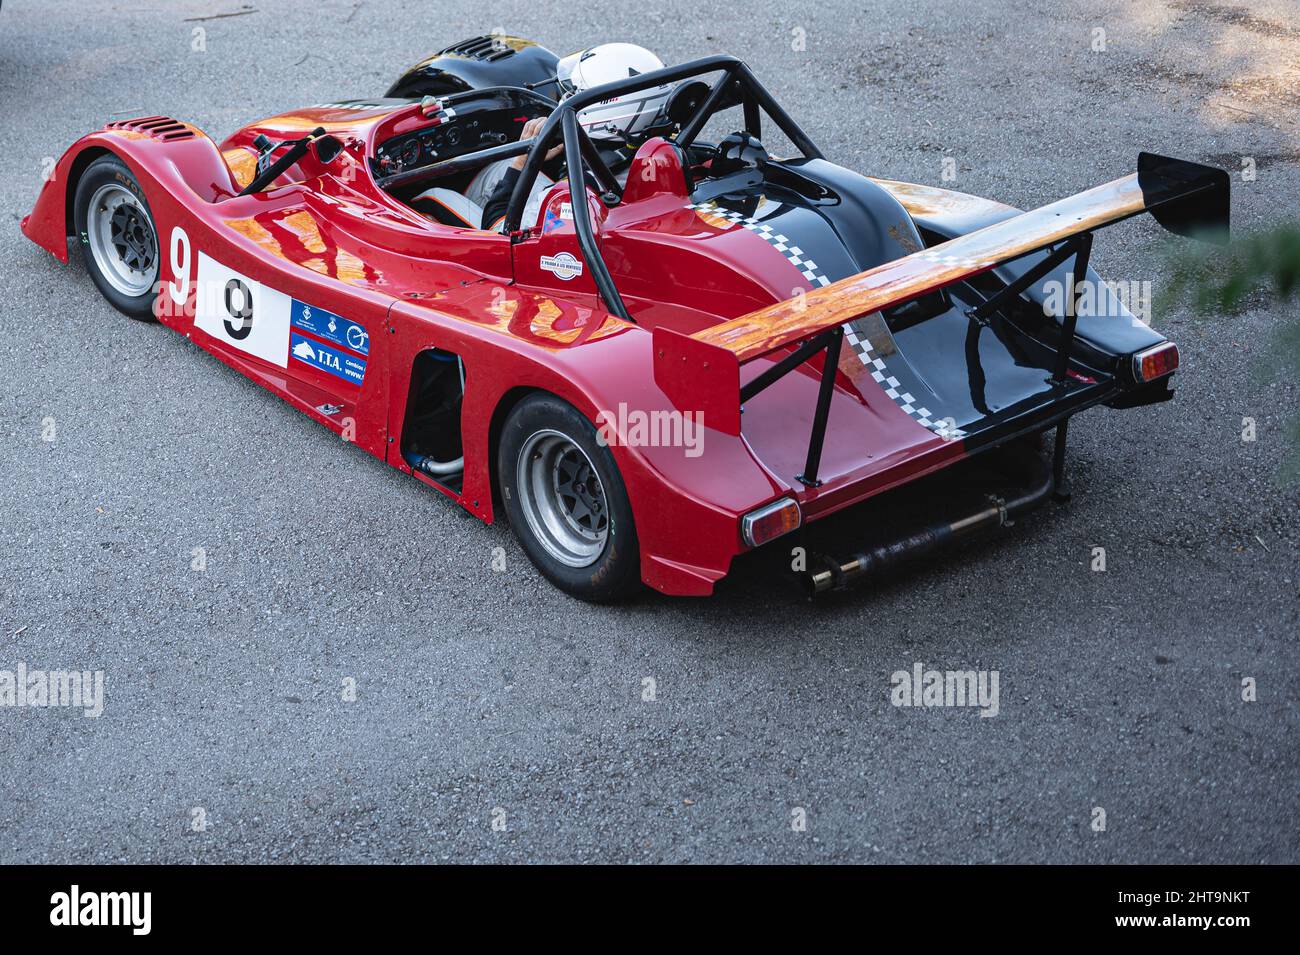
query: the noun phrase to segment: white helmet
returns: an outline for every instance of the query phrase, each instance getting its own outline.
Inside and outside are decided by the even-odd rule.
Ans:
[[[557,73],[558,84],[565,96],[605,84],[661,69],[665,66],[654,53],[640,46],[626,43],[607,43],[571,54],[558,61]],[[578,121],[592,138],[612,138],[623,139],[652,125],[665,107],[672,86],[666,84],[638,92],[615,97],[579,111]]]

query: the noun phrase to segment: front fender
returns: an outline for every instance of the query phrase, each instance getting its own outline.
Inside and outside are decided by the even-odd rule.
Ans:
[[[150,177],[178,197],[188,193],[204,203],[233,195],[237,188],[231,171],[212,140],[195,127],[160,116],[112,123],[77,140],[60,158],[39,194],[33,210],[19,224],[25,236],[66,264],[69,260],[67,240],[74,232],[72,205],[77,183],[84,169],[98,157],[110,153],[123,160],[141,182]]]

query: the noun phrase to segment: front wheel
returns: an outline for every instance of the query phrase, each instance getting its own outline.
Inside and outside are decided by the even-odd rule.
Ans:
[[[107,155],[96,160],[87,167],[77,186],[74,201],[74,222],[88,272],[103,295],[115,308],[132,318],[148,321],[155,320],[153,308],[159,271],[159,247],[155,225],[142,189],[127,166],[117,156]]]
[[[498,472],[501,492],[514,532],[535,565],[552,582],[571,595],[592,602],[612,602],[633,594],[640,586],[639,549],[627,493],[610,449],[598,441],[594,426],[572,406],[552,395],[536,394],[521,401],[507,417],[499,443]]]

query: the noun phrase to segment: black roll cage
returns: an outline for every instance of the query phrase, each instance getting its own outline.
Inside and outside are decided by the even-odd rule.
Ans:
[[[761,112],[765,112],[806,159],[822,158],[822,154],[788,113],[783,109],[743,62],[731,56],[715,55],[597,87],[573,95],[557,105],[529,148],[524,166],[512,192],[505,216],[504,232],[517,239],[524,209],[548,151],[559,141],[563,141],[569,183],[585,183],[584,165],[590,170],[607,204],[615,204],[622,198],[619,183],[576,118],[580,110],[619,96],[720,71],[720,75],[693,116],[684,124],[673,142],[683,149],[689,146],[715,112],[739,103],[743,107],[746,133],[761,140]],[[572,202],[574,225],[580,247],[607,310],[625,320],[631,319],[599,250],[586,202]],[[521,142],[497,148],[504,154],[520,155]]]

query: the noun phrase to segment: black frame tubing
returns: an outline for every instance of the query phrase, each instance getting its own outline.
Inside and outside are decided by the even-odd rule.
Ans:
[[[676,137],[676,144],[685,149],[716,111],[734,82],[740,85],[747,128],[756,129],[760,109],[766,113],[806,158],[822,158],[821,152],[741,61],[731,56],[714,56],[640,75],[575,94],[557,105],[532,144],[506,210],[504,231],[517,240],[525,206],[548,151],[560,140],[564,143],[568,181],[585,183],[584,163],[590,169],[600,189],[615,202],[622,196],[617,181],[576,119],[580,110],[611,98],[717,71],[723,71],[698,111]],[[605,305],[613,314],[625,319],[630,318],[600,253],[587,207],[574,196],[574,230]]]

